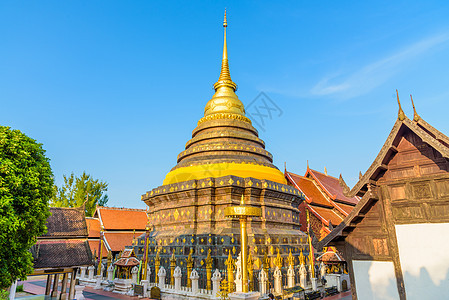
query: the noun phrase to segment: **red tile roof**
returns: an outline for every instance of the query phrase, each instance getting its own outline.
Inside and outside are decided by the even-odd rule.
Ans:
[[[354,208],[354,206],[352,205],[343,204],[338,202],[334,202],[335,206],[338,206],[340,212],[342,212],[345,216],[349,215],[349,214]]]
[[[135,234],[132,232],[105,232],[104,235],[107,244],[110,247],[111,251],[122,251],[126,246],[130,246],[132,244],[133,238],[134,237],[138,238],[137,237],[143,233],[143,231],[136,231]]]
[[[110,207],[97,207],[96,215],[100,218],[103,225],[106,231],[111,230],[145,230],[148,219],[146,212],[146,210],[142,209],[113,208]]]
[[[88,237],[91,238],[99,238],[100,236],[100,222],[98,218],[94,218],[86,217],[86,221],[88,230]]]
[[[314,180],[290,172],[286,172],[287,178],[291,183],[295,185],[295,187],[304,193],[306,197],[306,202],[310,204],[314,204],[332,207],[332,205],[325,197],[317,187],[313,181]]]
[[[329,219],[334,227],[338,225],[342,222],[343,218],[336,214],[333,210],[316,206],[309,205],[309,208],[314,212],[316,212],[326,226],[329,226]]]
[[[354,205],[358,203],[358,198],[355,197],[349,198],[345,196],[337,178],[327,175],[312,169],[308,169],[305,176],[309,173],[319,182],[331,198]]]
[[[88,240],[88,241],[92,254],[93,258],[96,254],[97,257],[99,254],[99,240]],[[106,258],[108,253],[108,252],[107,248],[103,245],[102,254],[102,258]]]

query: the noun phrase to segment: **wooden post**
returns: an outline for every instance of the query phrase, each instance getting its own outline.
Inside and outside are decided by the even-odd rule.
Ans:
[[[58,294],[59,277],[59,274],[55,274],[54,276],[53,287],[51,294],[51,298],[52,297],[56,298]]]
[[[63,275],[62,284],[61,290],[60,299],[63,300],[67,299],[67,287],[68,273],[64,273]]]
[[[72,270],[70,283],[69,294],[69,300],[74,299],[75,292],[76,278],[77,270],[76,268]]]
[[[46,286],[45,295],[50,295],[51,291],[51,288],[53,276],[54,275],[51,274],[47,275],[47,279]]]

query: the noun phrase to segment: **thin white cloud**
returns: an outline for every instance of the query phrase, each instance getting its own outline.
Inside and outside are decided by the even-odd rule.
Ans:
[[[331,77],[327,76],[320,80],[310,91],[311,94],[319,96],[326,95],[337,95],[345,98],[349,98],[361,95],[366,93],[385,82],[400,70],[400,66],[433,48],[448,41],[449,39],[449,33],[443,34],[424,39],[405,48],[394,54],[376,61],[365,66],[351,74]]]

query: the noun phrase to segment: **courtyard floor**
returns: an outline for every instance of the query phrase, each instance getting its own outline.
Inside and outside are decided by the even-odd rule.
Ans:
[[[19,285],[23,284],[25,294],[28,294],[28,296],[21,294],[16,296],[16,299],[43,299],[52,299],[51,297],[42,295],[45,293],[45,286],[46,282],[44,278],[37,277],[23,282],[19,282]],[[95,290],[91,287],[86,286],[84,291],[84,295],[87,300],[95,300],[118,299],[149,299],[122,295],[115,293],[110,292],[106,292],[102,290]],[[326,300],[348,300],[352,299],[350,291],[339,294],[331,296],[324,298]]]

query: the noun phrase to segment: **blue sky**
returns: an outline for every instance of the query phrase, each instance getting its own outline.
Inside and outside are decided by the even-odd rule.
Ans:
[[[337,176],[341,173],[351,186],[356,182],[359,172],[367,169],[382,146],[397,116],[395,89],[399,90],[405,113],[412,115],[409,93],[413,95],[418,111],[423,118],[445,134],[449,133],[448,111],[449,107],[449,1],[283,1],[190,1],[186,2],[150,1],[1,1],[0,7],[0,124],[19,129],[43,144],[51,163],[57,184],[61,184],[63,174],[86,172],[109,183],[110,206],[145,207],[139,195],[161,184],[166,174],[176,163],[176,155],[182,151],[213,92],[212,85],[218,79],[222,49],[222,20],[224,7],[228,9],[228,47],[231,75],[239,87],[238,96],[247,106],[263,91],[280,110],[256,127],[281,170],[285,161],[290,171],[304,174],[307,159],[313,169],[322,170],[327,167],[329,174]]]

